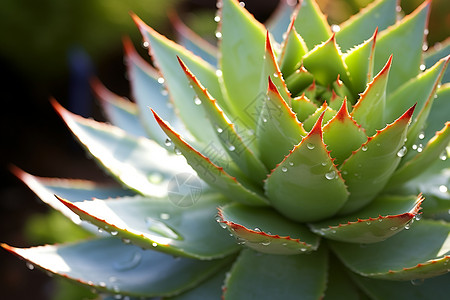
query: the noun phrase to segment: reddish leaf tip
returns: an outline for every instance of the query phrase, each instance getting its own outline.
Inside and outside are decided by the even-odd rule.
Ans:
[[[273,82],[270,76],[268,76],[268,91],[271,92],[278,94],[278,90],[276,86]]]
[[[316,134],[319,135],[321,138],[322,134],[322,123],[324,116],[324,115],[326,111],[326,106],[325,109],[321,114],[316,122],[314,126],[308,134],[307,138],[308,137]],[[325,103],[324,105],[326,105]]]

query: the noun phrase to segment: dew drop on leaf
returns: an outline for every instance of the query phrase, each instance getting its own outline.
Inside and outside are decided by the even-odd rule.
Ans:
[[[26,267],[30,270],[34,270],[35,266],[34,268],[34,265],[29,262],[26,262]]]
[[[407,149],[404,145],[397,153],[397,156],[400,157],[404,157],[407,151]]]
[[[255,227],[254,230],[256,232],[261,232],[261,229],[257,227]]]
[[[218,69],[219,70],[216,70],[215,74],[217,75],[215,76],[221,77],[223,74],[222,70]]]
[[[174,153],[177,155],[181,155],[182,154],[181,150],[176,147],[174,147]]]
[[[245,3],[243,2],[239,2],[239,4],[241,7],[245,7]]]
[[[115,236],[119,233],[116,231],[111,231],[110,234],[114,236]]]
[[[368,148],[367,145],[363,145],[365,146],[362,146],[361,150],[363,151],[367,151]]]
[[[167,213],[161,213],[160,216],[161,219],[166,220],[170,219],[170,215]]]
[[[194,98],[194,101],[195,105],[201,105],[202,102],[200,98],[196,95]]]
[[[146,41],[145,40],[142,44],[142,45],[144,48],[148,48],[149,47],[149,43]]]
[[[424,283],[424,279],[413,279],[412,281],[411,279],[411,284],[415,286],[418,286]]]
[[[394,231],[398,229],[399,228],[394,226],[389,229],[392,231]]]
[[[130,239],[123,238],[122,241],[122,242],[126,244],[130,244],[131,243]]]
[[[292,162],[287,163],[290,165],[288,166],[293,166],[295,164]]]
[[[171,146],[172,145],[172,141],[168,138],[166,139],[164,144],[167,146]]]
[[[221,18],[219,15],[217,15],[214,17],[214,21],[216,22],[220,22]]]
[[[441,185],[439,186],[439,190],[441,193],[445,193],[449,191],[448,190],[447,186],[443,185]]]
[[[220,31],[216,31],[215,34],[216,38],[221,39],[222,37],[222,33]]]
[[[339,25],[335,24],[334,24],[330,26],[332,27],[331,28],[332,32],[336,33],[340,31],[341,29]]]
[[[288,169],[286,167],[282,167],[281,170],[281,171],[285,173],[285,171],[286,173]]]
[[[132,269],[136,267],[140,264],[142,257],[141,253],[137,251],[132,252],[134,253],[128,253],[128,257],[126,257],[126,258],[113,263],[113,268],[118,271],[124,271]]]
[[[315,145],[311,143],[307,143],[307,145],[306,145],[308,149],[313,150],[315,147]]]
[[[336,176],[336,171],[332,170],[332,171],[326,173],[325,176],[326,179],[331,180],[335,178]]]
[[[158,83],[163,84],[165,81],[166,80],[162,77],[160,77],[157,79]]]

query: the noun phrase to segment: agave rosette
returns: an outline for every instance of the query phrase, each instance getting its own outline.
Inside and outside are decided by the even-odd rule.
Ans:
[[[341,25],[329,25],[314,0],[304,0],[295,7],[283,2],[265,28],[237,0],[218,1],[218,47],[210,45],[174,18],[183,46],[168,40],[134,16],[156,68],[139,57],[130,42],[125,40],[126,59],[135,102],[129,102],[107,90],[98,80],[92,84],[113,126],[73,115],[53,101],[55,108],[81,143],[105,169],[117,178],[126,188],[103,187],[93,182],[39,178],[15,169],[16,174],[47,203],[87,228],[97,227],[112,234],[76,244],[46,246],[24,249],[2,246],[46,271],[92,286],[104,295],[127,295],[133,297],[161,296],[170,299],[309,299],[341,297],[352,300],[363,294],[379,299],[402,296],[409,299],[449,295],[450,245],[450,199],[448,191],[450,170],[448,157],[450,88],[447,69],[450,40],[424,52],[430,1],[426,1],[411,14],[400,19],[396,0],[377,0]]]

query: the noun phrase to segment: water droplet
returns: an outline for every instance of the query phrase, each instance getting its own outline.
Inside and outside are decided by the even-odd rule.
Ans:
[[[172,145],[172,143],[171,139],[167,138],[165,141],[165,146],[169,146],[168,147]]]
[[[365,146],[362,146],[361,150],[363,151],[367,151],[368,148],[367,145],[363,145]]]
[[[106,283],[104,282],[99,282],[99,284],[97,284],[101,287],[106,287]]]
[[[179,239],[180,237],[176,232],[167,225],[164,223],[156,219],[151,217],[147,217],[145,220],[146,225],[149,231],[163,237],[165,237],[173,239]]]
[[[221,39],[222,37],[222,33],[220,31],[216,31],[215,34],[216,38]]]
[[[254,230],[256,232],[261,232],[261,229],[257,227],[255,227]]]
[[[102,228],[98,228],[98,232],[101,233],[103,233],[104,232]]]
[[[128,256],[123,260],[118,261],[113,263],[113,268],[118,271],[124,271],[132,269],[138,266],[141,261],[142,257],[141,253],[137,251],[132,252],[134,253],[128,253]]]
[[[445,193],[449,191],[448,190],[447,186],[443,185],[441,185],[439,186],[439,190],[441,193]]]
[[[402,10],[401,6],[397,5],[396,8],[396,12],[398,12],[398,13],[402,11]]]
[[[168,90],[164,88],[162,89],[161,90],[161,95],[166,96],[168,95]]]
[[[417,221],[421,220],[422,216],[421,214],[417,214],[415,217],[416,222]]]
[[[420,70],[423,71],[426,69],[426,65],[425,64],[421,64],[419,67]]]
[[[261,245],[266,246],[270,245],[271,241],[269,240],[267,241],[261,242]]]
[[[268,120],[266,118],[263,118],[262,120],[265,124]]]
[[[281,170],[281,171],[285,173],[285,171],[286,173],[288,169],[286,167],[282,167]]]
[[[330,26],[332,27],[331,28],[332,32],[336,33],[340,31],[341,29],[339,25],[335,24],[334,24]]]
[[[423,145],[421,144],[419,144],[417,150],[417,152],[421,153],[423,150]]]
[[[166,220],[170,219],[170,215],[167,213],[160,213],[160,218],[164,220]]]
[[[115,236],[119,233],[116,231],[111,231],[110,234],[114,236]]]
[[[219,127],[217,127],[216,130],[218,133],[222,133],[223,131],[223,129]]]
[[[315,145],[311,143],[307,143],[307,145],[306,145],[308,149],[313,150],[315,147]]]
[[[160,77],[157,79],[158,83],[163,84],[165,81],[166,80],[162,77]]]
[[[421,141],[422,140],[425,138],[425,135],[423,131],[418,135],[418,137]]]
[[[424,283],[424,279],[413,279],[412,281],[411,279],[411,284],[415,286],[418,286]]]
[[[440,157],[439,155],[440,160],[445,161],[447,158],[447,154],[445,150],[443,153],[441,153]]]
[[[228,148],[229,151],[234,151],[236,149],[234,145],[229,145]]]
[[[160,173],[153,173],[148,176],[148,180],[152,183],[154,184],[158,184],[162,182],[164,178],[163,177]]]
[[[216,2],[216,6],[218,9],[222,8],[223,4],[222,1],[218,1]]]
[[[214,21],[216,22],[220,22],[221,18],[219,15],[217,15],[214,17]]]
[[[194,97],[194,102],[196,105],[200,105],[202,103],[201,99],[197,96]]]
[[[415,144],[413,144],[412,147],[413,150],[417,150],[418,146]]]
[[[336,176],[336,171],[333,170],[325,174],[325,178],[329,180],[331,180],[335,178]]]
[[[287,163],[290,165],[288,166],[293,166],[295,164],[292,162]]]
[[[407,151],[407,149],[404,145],[397,153],[397,156],[400,157],[404,157]]]
[[[299,250],[302,252],[306,252],[308,250],[305,248],[300,248]]]
[[[181,155],[182,154],[181,150],[176,147],[174,147],[174,153],[177,155]]]
[[[153,241],[152,246],[156,248],[158,245],[155,241],[154,243]]]
[[[424,35],[428,35],[429,33],[429,32],[428,28],[425,28],[424,31]]]
[[[215,76],[221,77],[223,74],[222,70],[218,69],[219,70],[216,70],[215,74],[217,75]]]
[[[26,262],[26,267],[30,270],[34,270],[35,266],[31,263],[30,262]]]
[[[409,223],[405,224],[404,228],[405,230],[409,230],[411,226],[412,222],[407,222]]]
[[[142,43],[142,45],[144,48],[148,48],[149,46],[149,42],[145,41]]]
[[[428,43],[425,42],[422,46],[422,50],[425,51],[429,50],[428,49]]]
[[[228,225],[224,222],[219,221],[219,224],[224,230],[227,226]]]
[[[278,76],[279,76],[277,72],[276,72],[272,75],[276,78],[278,78]]]
[[[398,229],[399,228],[394,226],[389,229],[392,231],[394,231]]]
[[[370,221],[366,221],[366,224],[369,225],[372,223]]]
[[[130,239],[123,238],[122,241],[122,242],[126,244],[130,244],[131,243]]]
[[[241,7],[245,7],[245,3],[243,2],[239,2],[239,4]]]

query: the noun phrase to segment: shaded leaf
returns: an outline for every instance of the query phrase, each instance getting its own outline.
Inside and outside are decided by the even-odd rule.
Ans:
[[[294,24],[296,30],[301,36],[304,40],[308,48],[311,49],[316,45],[320,44],[328,40],[332,33],[330,27],[327,22],[326,17],[321,11],[316,1],[312,0],[302,0],[297,8],[296,17]]]
[[[303,121],[312,114],[319,108],[303,94],[304,95],[292,99],[292,109],[296,114],[297,118],[299,121]]]
[[[287,36],[285,40],[282,45],[282,51],[279,59],[280,63],[280,67],[283,74],[286,77],[293,73],[301,66],[302,57],[309,51],[304,41],[301,36],[297,32],[294,27],[295,15],[293,19],[292,19],[287,32]]]
[[[286,84],[292,95],[297,95],[314,82],[314,76],[305,69],[302,64],[302,66],[289,76],[286,80]]]
[[[450,109],[450,83],[446,83],[437,89],[436,96],[434,100],[425,126],[424,133],[424,140],[426,140],[433,137],[438,130],[440,130],[445,122],[449,121],[448,112]]]
[[[441,43],[437,43],[432,47],[427,50],[424,54],[424,60],[426,68],[430,68],[442,58],[447,56],[450,55],[450,38],[447,38],[446,40]],[[445,83],[450,82],[450,70],[447,69],[442,79],[442,82]]]

